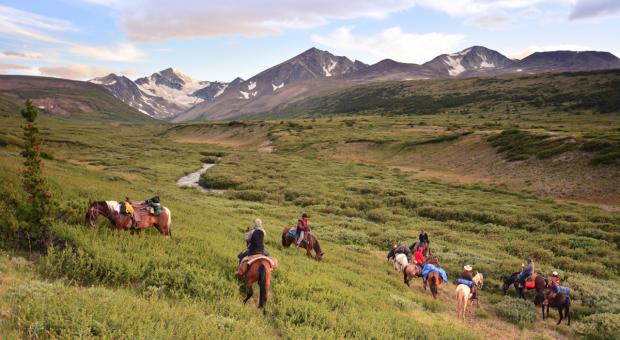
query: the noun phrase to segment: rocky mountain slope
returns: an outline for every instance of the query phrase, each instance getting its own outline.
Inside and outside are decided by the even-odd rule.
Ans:
[[[108,89],[111,94],[152,117],[180,122],[208,119],[213,120],[237,118],[267,112],[297,100],[361,84],[390,80],[394,81],[464,77],[496,76],[510,74],[530,74],[551,72],[581,71],[620,68],[620,59],[610,53],[590,51],[580,52],[567,51],[537,52],[521,60],[510,59],[498,52],[482,46],[473,46],[458,52],[440,55],[423,64],[403,63],[388,58],[371,65],[313,48],[268,69],[246,80],[238,78],[229,83],[221,82],[197,81],[172,68],[132,81],[127,78],[112,75],[92,80]]]

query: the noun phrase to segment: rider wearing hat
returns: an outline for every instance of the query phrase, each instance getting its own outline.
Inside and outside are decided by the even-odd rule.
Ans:
[[[473,281],[473,276],[472,272],[473,268],[469,265],[466,265],[462,268],[464,269],[462,273],[461,274],[460,279],[470,281],[471,283],[472,284],[468,286],[471,288],[471,299],[475,299],[477,295],[477,287],[475,283]]]

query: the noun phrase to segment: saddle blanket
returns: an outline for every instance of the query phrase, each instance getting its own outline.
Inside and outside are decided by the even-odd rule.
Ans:
[[[250,265],[256,261],[260,259],[264,259],[268,260],[270,264],[272,269],[276,268],[278,263],[277,259],[268,257],[262,254],[255,254],[257,255],[252,255],[244,257],[241,262],[239,266],[238,274],[241,276],[245,275]]]
[[[460,278],[459,277],[456,281],[457,284],[460,285],[465,285],[469,287],[470,288],[472,288],[474,284],[472,281]]]
[[[427,279],[429,273],[432,272],[438,272],[440,275],[444,283],[448,283],[448,278],[446,273],[445,270],[439,267],[432,264],[426,264],[423,268],[422,270],[422,274],[425,280]]]
[[[531,281],[527,279],[526,278],[525,284],[525,288],[530,289],[531,289],[535,288],[535,282],[538,275],[537,274],[533,274],[531,277]]]
[[[551,288],[551,289],[555,294],[561,293],[566,295],[570,294],[571,289],[569,287],[557,285]]]

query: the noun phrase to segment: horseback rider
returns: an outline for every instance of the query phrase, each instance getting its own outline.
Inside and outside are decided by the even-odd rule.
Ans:
[[[419,243],[420,241],[419,247],[423,246],[425,244],[430,244],[430,242],[427,234],[425,230],[422,229],[419,235]]]
[[[269,253],[265,251],[264,244],[264,239],[266,232],[262,226],[262,222],[258,217],[254,221],[254,225],[253,229],[246,232],[245,238],[247,249],[238,255],[239,263],[247,256],[258,254],[262,254],[268,257]]]
[[[420,247],[416,252],[415,255],[415,260],[416,264],[420,266],[420,267],[423,266],[424,262],[424,254],[423,256],[424,249]]]
[[[302,218],[298,220],[297,229],[297,238],[296,247],[300,247],[302,242],[303,242],[305,235],[308,231],[308,217],[307,213],[303,213],[301,217]]]
[[[552,275],[549,280],[549,286],[554,287],[554,286],[558,286],[560,285],[561,277],[560,277],[558,272],[553,270]]]
[[[467,283],[463,281],[459,281],[460,284],[464,284],[468,285],[471,289],[471,294],[470,299],[475,299],[477,296],[477,287],[475,283],[473,281],[472,267],[470,265],[466,265],[463,267],[463,271],[460,276],[459,279],[469,281],[469,283]]]
[[[531,257],[527,259],[527,266],[524,266],[520,274],[519,273],[518,281],[521,287],[525,287],[525,282],[527,278],[531,276],[534,272],[534,262],[532,258]]]
[[[395,245],[394,245],[392,250],[388,253],[388,259],[394,257],[398,254],[405,254],[409,263],[413,262],[412,261],[412,253],[409,247],[408,248],[405,244],[399,243]]]

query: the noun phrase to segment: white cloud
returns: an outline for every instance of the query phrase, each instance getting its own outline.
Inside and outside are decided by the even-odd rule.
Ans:
[[[109,68],[103,67],[79,64],[73,64],[69,65],[63,65],[55,66],[39,67],[39,71],[41,75],[64,78],[66,79],[85,80],[91,79],[97,77],[104,76],[110,73],[114,72],[114,70]]]
[[[448,52],[453,50],[463,41],[464,37],[459,34],[429,33],[421,34],[404,32],[400,27],[392,27],[373,35],[363,36],[357,36],[352,33],[352,29],[348,27],[342,27],[326,35],[313,35],[312,40],[317,43],[337,50],[343,53],[351,52],[365,54],[379,59],[392,58],[402,62],[410,62],[421,63],[431,59],[439,54]]]
[[[78,31],[77,27],[67,21],[48,17],[25,11],[20,10],[9,6],[0,5],[0,33],[8,37],[41,41],[55,43],[62,41],[47,33],[45,31]]]
[[[511,53],[509,55],[510,58],[518,59],[522,59],[536,52],[543,52],[564,50],[575,51],[585,51],[593,49],[586,46],[573,44],[564,44],[560,45],[551,45],[539,46],[533,45],[528,47],[522,51]]]
[[[286,28],[300,28],[313,27],[327,23],[329,19],[376,18],[384,18],[392,13],[410,8],[415,5],[416,0],[389,0],[385,1],[365,0],[350,1],[338,0],[319,0],[309,1],[287,0],[265,0],[261,1],[245,0],[223,2],[215,1],[189,0],[180,5],[166,0],[142,0],[126,1],[104,0],[83,0],[110,7],[119,14],[119,24],[125,31],[129,39],[135,41],[156,41],[172,39],[188,39],[198,37],[206,37],[232,35],[259,36],[277,34]]]
[[[88,45],[73,44],[68,47],[67,52],[76,55],[92,59],[120,62],[136,62],[142,60],[144,53],[135,46],[133,44],[125,42],[112,47]]]
[[[620,0],[577,0],[574,8],[570,15],[570,19],[577,19],[592,18],[596,17],[612,15],[620,13]]]
[[[467,25],[480,27],[483,28],[489,28],[494,29],[506,27],[514,22],[513,17],[504,12],[497,12],[493,13],[487,13],[471,17],[466,19],[465,22]]]
[[[35,52],[30,52],[8,51],[1,51],[0,55],[5,58],[16,59],[37,59],[41,58],[42,54]]]

